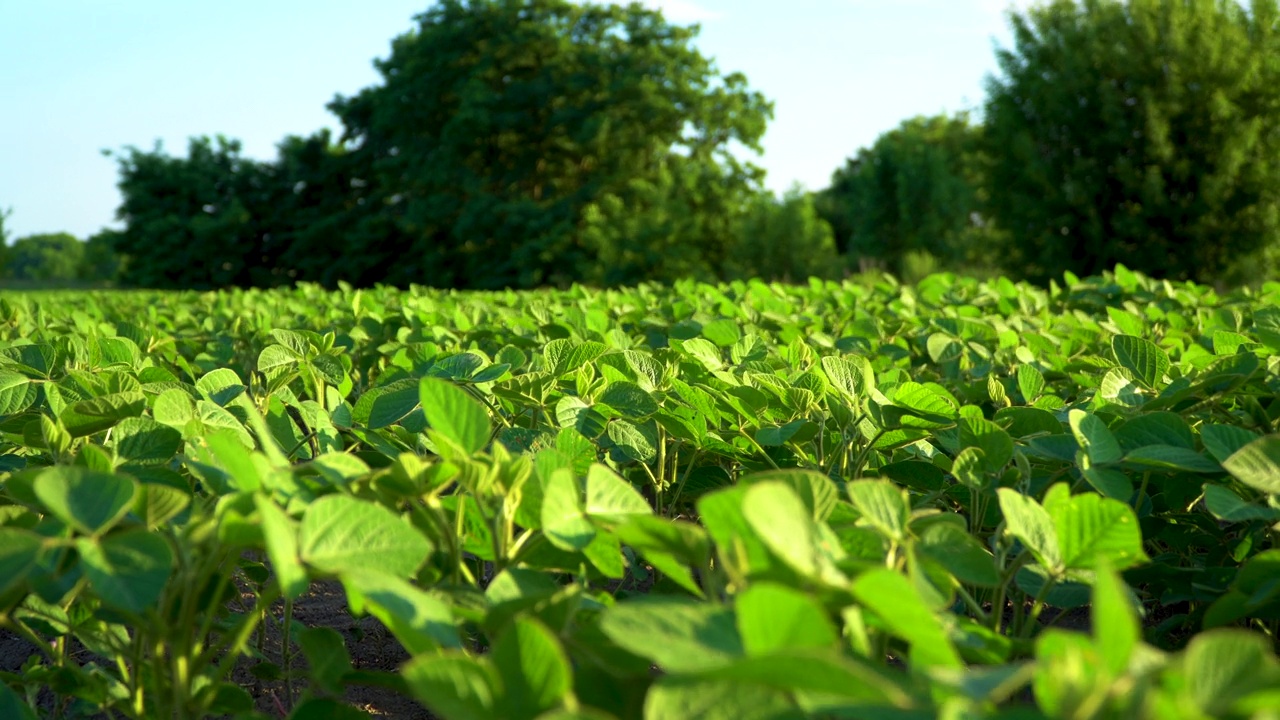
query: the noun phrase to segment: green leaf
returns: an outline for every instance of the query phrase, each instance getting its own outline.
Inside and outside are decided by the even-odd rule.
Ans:
[[[631,459],[647,464],[655,462],[657,458],[658,435],[652,421],[638,426],[626,420],[614,420],[608,423],[608,437]]]
[[[723,368],[724,364],[720,350],[713,343],[701,338],[692,338],[682,342],[680,346],[683,351],[693,357],[708,370],[715,371]]]
[[[474,659],[457,651],[438,655],[420,655],[409,661],[401,670],[412,695],[426,707],[446,720],[493,720],[496,716],[496,706],[501,694],[501,683],[491,664],[481,659]]]
[[[744,653],[743,644],[732,612],[701,601],[679,597],[654,595],[625,601],[606,609],[600,617],[599,626],[606,636],[628,651],[652,661],[668,671],[678,673],[702,671],[727,664]]]
[[[113,431],[113,443],[118,457],[125,463],[150,465],[168,463],[182,447],[182,436],[179,431],[151,419],[143,417],[133,417],[122,420]]]
[[[734,601],[738,628],[746,654],[764,656],[781,649],[816,647],[833,647],[838,639],[838,633],[823,607],[803,593],[780,585],[769,583],[756,583],[737,595]]]
[[[294,368],[303,358],[301,354],[291,348],[278,344],[272,344],[263,348],[257,359],[257,370],[269,379],[273,379]]]
[[[1043,393],[1045,386],[1044,377],[1038,369],[1031,365],[1023,364],[1018,366],[1017,373],[1017,381],[1019,389],[1026,403],[1031,403]]]
[[[0,416],[16,414],[25,410],[33,404],[37,398],[37,387],[25,376],[20,373],[4,370],[0,372]]]
[[[805,648],[778,651],[767,656],[748,656],[721,667],[704,671],[700,677],[746,683],[750,686],[775,688],[793,693],[802,697],[810,693],[847,702],[855,712],[851,717],[861,717],[867,708],[890,706],[903,709],[911,707],[915,700],[907,691],[898,676],[861,659],[830,649]],[[939,667],[930,672],[940,672]]]
[[[957,411],[949,402],[930,388],[915,382],[904,382],[895,389],[893,396],[893,405],[881,407],[887,427],[895,428],[900,427],[926,429],[936,429],[950,427],[956,423]]]
[[[1126,465],[1135,465],[1141,468],[1169,472],[1220,473],[1223,468],[1194,450],[1166,445],[1149,445],[1132,450],[1122,459]]]
[[[504,691],[501,705],[506,711],[500,715],[515,720],[531,719],[557,706],[572,689],[572,673],[568,659],[554,635],[538,621],[526,618],[518,618],[494,643],[490,656],[503,682]]]
[[[1245,428],[1233,425],[1224,425],[1206,424],[1199,427],[1201,438],[1206,449],[1219,463],[1223,463],[1233,454],[1259,437],[1257,434]]]
[[[599,464],[593,464],[588,470],[586,480],[586,496],[585,513],[592,518],[612,522],[621,522],[634,515],[650,515],[654,512],[649,504],[635,488],[607,467]]]
[[[36,564],[42,544],[40,536],[23,529],[0,526],[0,596],[23,581],[26,575]],[[4,683],[0,683],[2,689]]]
[[[847,579],[835,566],[830,547],[820,543],[818,526],[811,518],[802,501],[789,486],[776,482],[765,482],[748,486],[742,500],[741,512],[756,540],[764,544],[773,555],[801,574],[830,585],[843,586]]]
[[[830,383],[856,407],[860,404],[873,380],[870,376],[871,369],[865,358],[855,357],[840,357],[832,355],[822,357],[820,363]]]
[[[373,615],[384,625],[412,657],[444,649],[461,649],[462,643],[450,607],[441,599],[398,577],[374,570],[353,569],[342,572],[339,577],[346,591],[350,607]]]
[[[676,677],[662,677],[646,692],[644,706],[644,720],[688,720],[695,718],[702,720],[801,720],[807,716],[788,697],[786,692],[752,683]]]
[[[910,660],[913,668],[933,667],[958,668],[964,666],[941,624],[910,582],[900,574],[885,568],[876,568],[863,573],[853,581],[852,590],[860,602],[879,616],[893,634],[907,641],[911,646]]]
[[[847,491],[853,504],[864,520],[886,537],[900,543],[905,537],[910,508],[906,491],[886,480],[859,480],[847,484]]]
[[[37,715],[23,700],[4,683],[0,683],[0,717],[13,720],[37,720]]]
[[[1129,596],[1128,589],[1119,576],[1104,564],[1098,569],[1094,582],[1092,615],[1095,644],[1108,672],[1115,678],[1125,673],[1128,668],[1135,649],[1141,641],[1141,629]]]
[[[263,495],[255,495],[254,500],[260,519],[265,547],[282,594],[286,599],[295,600],[309,587],[309,581],[305,570],[300,563],[298,544],[298,525],[290,518],[269,498]]]
[[[187,391],[177,388],[167,389],[156,397],[152,412],[152,416],[156,421],[168,426],[182,430],[195,416],[195,401]]]
[[[1255,439],[1239,449],[1222,462],[1224,468],[1243,483],[1263,492],[1280,495],[1280,434],[1274,434]]]
[[[430,543],[411,525],[383,506],[344,495],[327,495],[310,504],[303,517],[299,534],[300,557],[307,564],[326,573],[337,574],[347,571],[374,570],[400,577],[410,577],[424,561],[431,549]]]
[[[1192,638],[1185,652],[1186,693],[1195,706],[1212,718],[1228,715],[1235,700],[1255,690],[1274,685],[1277,681],[1276,661],[1268,640],[1260,635],[1240,629],[1224,629],[1209,630]]]
[[[581,551],[595,538],[596,530],[586,517],[582,488],[571,470],[562,468],[553,471],[545,486],[541,512],[542,529],[553,545],[564,550]]]
[[[1000,580],[993,555],[960,525],[947,522],[935,522],[927,525],[918,532],[918,547],[925,556],[937,562],[961,582],[982,587],[998,587]]]
[[[1124,570],[1147,561],[1143,547],[1142,536],[1134,510],[1125,503],[1091,493],[1079,494],[1056,502],[1051,492],[1046,498],[1044,509],[1052,517],[1058,539],[1061,560],[1065,569],[1093,569],[1103,562],[1118,570]]]
[[[1227,522],[1246,522],[1254,520],[1276,521],[1280,519],[1280,509],[1247,503],[1230,489],[1221,485],[1207,484],[1203,486],[1205,506],[1216,519]]]
[[[140,415],[146,409],[146,399],[142,392],[121,392],[79,401],[67,407],[59,416],[61,423],[73,437],[82,437],[106,430],[114,426],[123,419]]]
[[[639,420],[647,417],[658,411],[658,405],[651,395],[638,385],[634,383],[623,381],[618,381],[610,384],[597,398],[597,402],[606,405],[619,413],[622,417],[632,420]]]
[[[997,492],[999,504],[1006,523],[1006,531],[1022,542],[1031,552],[1042,566],[1051,570],[1060,568],[1062,564],[1057,533],[1053,520],[1039,503],[1011,488],[998,488]]]
[[[998,475],[1012,458],[1013,450],[1013,441],[1009,434],[993,422],[980,418],[962,418],[960,422],[960,439],[962,447],[975,447],[983,452],[984,471]]]
[[[492,428],[486,409],[463,389],[445,380],[430,377],[421,379],[420,396],[422,408],[432,429],[457,445],[468,454],[476,453],[487,444]]]
[[[1167,354],[1154,343],[1143,338],[1130,335],[1117,335],[1112,338],[1112,349],[1119,364],[1134,373],[1135,378],[1148,388],[1156,389],[1163,385],[1163,376],[1170,370],[1170,361]]]
[[[1055,435],[1063,433],[1062,425],[1053,414],[1044,409],[1032,407],[1011,407],[999,409],[994,416],[997,423],[1007,425],[1007,431],[1012,437],[1021,438],[1037,434]]]
[[[82,533],[91,535],[103,533],[119,522],[131,510],[138,484],[128,477],[96,472],[77,466],[59,466],[40,471],[31,488],[43,506],[56,517]]]
[[[1080,410],[1071,410],[1067,415],[1073,434],[1080,446],[1084,450],[1095,465],[1104,465],[1120,461],[1123,455],[1120,445],[1105,423],[1096,416]]]
[[[163,592],[171,574],[173,557],[168,543],[158,535],[139,530],[111,535],[100,540],[83,538],[76,545],[85,576],[96,595],[107,605],[117,609],[139,614],[155,605]]]
[[[327,692],[340,694],[343,689],[343,677],[353,669],[343,636],[334,629],[326,627],[312,627],[298,634],[297,641],[307,661],[307,674],[310,679]]]
[[[133,512],[149,530],[157,528],[175,517],[188,507],[191,501],[191,496],[187,490],[156,483],[147,483],[139,486],[134,503]]]
[[[366,421],[368,429],[377,429],[390,426],[402,420],[419,407],[421,398],[420,383],[412,379],[403,379],[384,386],[373,388],[359,398],[352,418],[357,422]]]
[[[806,506],[814,520],[820,522],[827,519],[839,500],[839,491],[835,483],[827,476],[811,470],[795,469],[782,469],[780,470],[767,470],[740,476],[737,481],[741,484],[755,484],[767,482],[778,482],[789,486]]]

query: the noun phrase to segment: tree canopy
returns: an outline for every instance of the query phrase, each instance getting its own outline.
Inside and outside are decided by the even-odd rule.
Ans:
[[[117,247],[131,258],[124,275],[134,284],[189,287],[264,284],[304,279],[482,288],[522,287],[583,281],[612,284],[688,276],[714,278],[732,260],[740,219],[760,193],[763,171],[733,153],[738,146],[757,151],[772,106],[738,74],[723,74],[691,45],[698,28],[676,26],[641,6],[581,5],[562,0],[443,0],[418,17],[416,29],[395,39],[389,57],[375,62],[382,82],[329,104],[345,129],[336,141],[326,133],[284,140],[277,163],[259,164],[241,157],[235,141],[193,139],[187,159],[131,149],[121,156],[122,219],[127,223]]]
[[[982,188],[980,146],[981,131],[964,114],[953,116],[915,117],[879,137],[871,147],[862,149],[833,174],[831,185],[821,193],[818,203],[823,216],[833,225],[840,248],[856,263],[901,272],[903,260],[910,253],[926,253],[951,266],[972,260],[990,240],[991,231],[981,213]]]
[[[1158,276],[1213,281],[1244,279],[1276,243],[1280,232],[1280,51],[1276,0],[1254,0],[1246,10],[1236,0],[1058,0],[1012,16],[1014,47],[998,52],[1000,75],[989,80],[985,135],[991,161],[986,181],[993,217],[1009,233],[1005,251],[1008,269],[1040,281],[1068,269],[1085,275],[1121,263]]]

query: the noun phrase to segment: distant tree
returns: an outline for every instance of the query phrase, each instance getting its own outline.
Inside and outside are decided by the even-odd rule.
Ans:
[[[116,214],[126,227],[111,240],[116,252],[127,258],[121,279],[131,285],[162,288],[210,288],[234,285],[269,285],[285,281],[278,271],[276,261],[279,252],[261,222],[268,216],[273,187],[273,170],[270,164],[242,158],[240,142],[221,137],[191,139],[186,158],[168,156],[159,145],[147,153],[130,147],[118,156],[123,203]]]
[[[37,234],[18,238],[7,251],[5,273],[7,277],[17,280],[51,282],[68,282],[78,280],[84,257],[84,244],[72,235],[65,233]]]
[[[1237,0],[1060,0],[1011,15],[1014,47],[997,52],[1001,73],[990,80],[985,120],[991,163],[987,176],[992,214],[1010,236],[1004,251],[1010,270],[1033,279],[1056,277],[1065,269],[1082,274],[1109,268],[1118,262],[1158,276],[1213,281],[1246,278],[1277,243],[1280,227],[1280,17],[1275,0],[1252,0],[1247,10]]]
[[[85,240],[79,279],[94,283],[118,281],[123,265],[123,258],[116,250],[116,244],[123,233],[116,230],[104,229]]]
[[[793,188],[780,198],[764,193],[753,199],[735,232],[737,240],[726,261],[724,276],[735,278],[759,277],[769,280],[801,282],[810,277],[834,279],[841,276],[846,265],[839,256],[830,224],[818,215],[812,195],[798,188]]]
[[[345,258],[377,257],[371,269],[390,282],[478,288],[523,287],[579,281],[618,283],[681,274],[710,277],[724,264],[738,216],[758,189],[763,172],[731,153],[736,144],[756,150],[772,107],[737,74],[723,75],[691,45],[698,29],[669,25],[659,13],[638,6],[581,5],[563,0],[443,0],[418,17],[418,29],[394,40],[390,57],[376,63],[383,82],[329,105],[344,123],[350,166],[371,174],[349,179],[368,213],[347,214],[359,243],[346,246]]]
[[[12,208],[0,210],[0,277],[5,276],[8,262],[8,245],[10,233],[6,226],[6,222],[12,213]]]
[[[987,261],[985,248],[994,232],[982,214],[980,131],[963,114],[955,116],[915,117],[879,137],[871,147],[862,149],[833,175],[831,185],[819,194],[818,210],[834,229],[837,243],[853,264],[870,265],[901,273],[906,256],[931,255],[948,266]]]

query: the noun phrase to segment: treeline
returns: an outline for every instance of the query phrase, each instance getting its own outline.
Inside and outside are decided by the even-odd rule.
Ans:
[[[4,224],[11,211],[0,209],[0,284],[43,285],[102,284],[114,281],[119,275],[120,256],[115,251],[113,238],[108,231],[83,241],[68,233],[40,233],[13,239]]]
[[[979,121],[966,115],[910,119],[853,156],[822,191],[772,196],[743,150],[757,152],[773,107],[738,74],[723,74],[691,45],[697,29],[671,25],[650,10],[552,0],[443,0],[418,17],[416,29],[395,39],[389,56],[376,63],[382,82],[329,104],[343,130],[283,139],[273,162],[245,159],[236,140],[193,138],[185,158],[131,148],[119,153],[122,231],[109,234],[125,284],[158,287],[265,286],[303,281],[486,288],[752,276],[797,280],[877,268],[909,276],[935,269],[987,269],[1037,281],[1109,268],[1117,262],[1162,277],[1226,284],[1273,277],[1280,259],[1280,13],[1274,0],[1112,0],[1058,0],[1012,15],[1014,46],[1001,50]]]

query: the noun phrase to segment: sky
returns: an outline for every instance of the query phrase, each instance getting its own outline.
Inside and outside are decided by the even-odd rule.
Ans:
[[[0,0],[0,210],[13,210],[6,223],[12,237],[63,230],[83,238],[114,222],[119,203],[117,162],[101,152],[133,146],[150,150],[158,140],[170,154],[185,155],[188,137],[221,134],[240,140],[248,157],[273,159],[277,143],[288,134],[308,134],[322,127],[341,128],[324,106],[337,94],[349,95],[380,80],[371,62],[388,54],[391,39],[413,28],[413,16],[429,8],[430,0],[223,0],[215,4],[165,0]],[[980,109],[987,77],[996,71],[995,46],[1009,46],[1007,0],[644,0],[674,22],[701,24],[698,49],[715,60],[720,72],[744,72],[751,86],[774,102],[774,114],[756,162],[767,170],[767,186],[780,192],[797,183],[808,189],[822,189],[846,159],[910,116]]]

